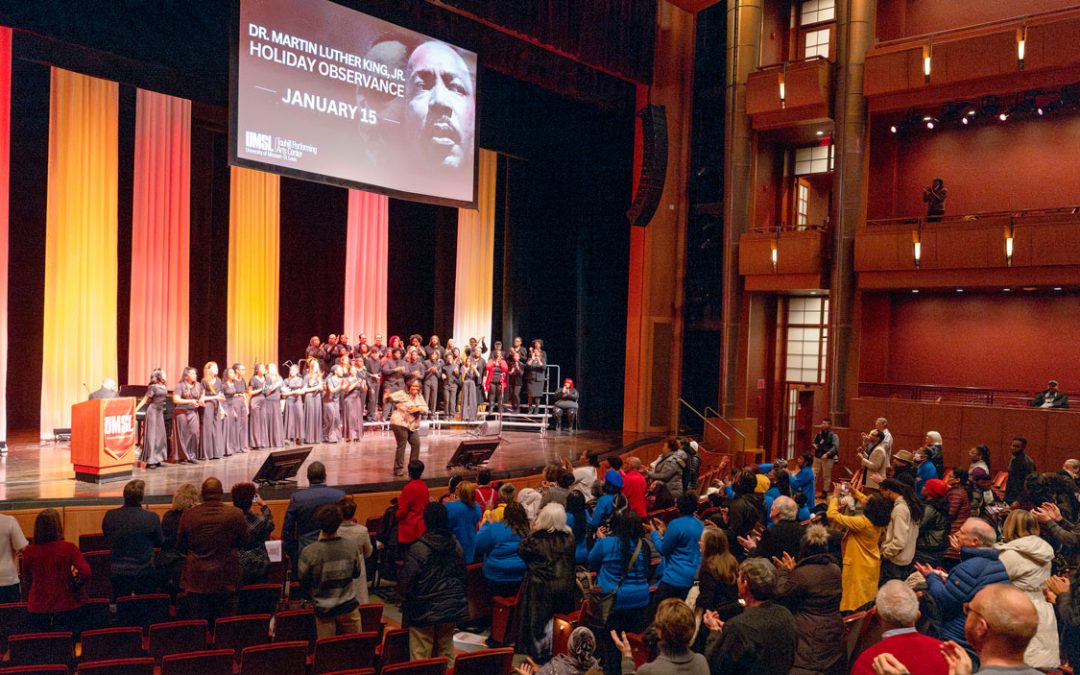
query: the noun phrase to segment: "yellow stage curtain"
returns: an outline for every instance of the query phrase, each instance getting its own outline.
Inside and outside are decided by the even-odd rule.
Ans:
[[[0,441],[7,441],[6,396],[8,340],[7,308],[8,288],[8,241],[9,219],[10,134],[11,86],[11,46],[12,32],[10,28],[0,26]]]
[[[376,334],[385,335],[387,320],[388,197],[351,189],[349,195],[345,277],[344,316],[344,331],[356,345],[358,333],[365,332],[372,343]]]
[[[140,89],[137,93],[135,148],[128,380],[134,383],[146,383],[153,368],[163,367],[169,383],[177,381],[188,358],[189,331],[190,171],[191,101]]]
[[[457,241],[456,275],[454,317],[454,341],[459,347],[465,345],[470,337],[489,336],[492,322],[494,245],[495,235],[495,202],[497,163],[497,153],[481,149],[478,168],[477,209],[459,209]]]
[[[280,246],[280,179],[277,175],[233,166],[231,173],[228,292],[227,311],[227,341],[228,361],[251,365],[257,362],[277,362]]]
[[[83,385],[95,390],[105,378],[117,377],[117,294],[118,84],[53,67],[51,73],[51,87],[47,199],[45,287],[40,437],[51,438],[53,428],[70,427],[71,405],[88,397]]]

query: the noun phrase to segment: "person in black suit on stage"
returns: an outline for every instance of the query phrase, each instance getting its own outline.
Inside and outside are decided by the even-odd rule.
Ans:
[[[110,399],[118,397],[118,390],[116,382],[111,378],[106,378],[99,389],[89,394],[89,400]]]

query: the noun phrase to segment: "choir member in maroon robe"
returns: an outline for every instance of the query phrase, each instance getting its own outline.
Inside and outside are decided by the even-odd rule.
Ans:
[[[174,435],[171,462],[194,464],[199,444],[200,428],[198,411],[202,406],[202,388],[197,379],[197,370],[191,366],[184,368],[182,380],[174,387],[173,401],[174,405],[173,421]]]

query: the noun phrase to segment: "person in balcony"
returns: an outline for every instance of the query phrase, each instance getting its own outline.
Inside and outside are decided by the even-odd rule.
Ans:
[[[927,213],[926,222],[940,222],[945,212],[944,206],[947,196],[948,189],[944,187],[942,178],[934,178],[932,182],[931,186],[924,188],[923,200],[927,205]]]
[[[1047,389],[1040,392],[1027,404],[1031,407],[1048,409],[1053,408],[1059,409],[1069,408],[1069,404],[1067,396],[1058,389],[1058,382],[1055,380],[1049,380]]]

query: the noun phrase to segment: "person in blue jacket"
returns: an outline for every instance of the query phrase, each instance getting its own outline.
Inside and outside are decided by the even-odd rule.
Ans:
[[[457,486],[454,492],[455,499],[444,503],[447,509],[450,529],[461,546],[466,564],[473,563],[478,524],[482,516],[481,506],[476,501],[476,484],[468,481],[461,481]]]
[[[588,524],[594,531],[606,523],[614,511],[614,499],[616,495],[620,495],[623,485],[623,477],[617,470],[609,469],[604,476],[603,494],[598,500],[592,512],[589,517]]]
[[[939,478],[936,467],[929,457],[927,450],[923,447],[915,451],[914,457],[916,465],[916,480],[915,489],[917,494],[921,496],[927,481]]]
[[[621,674],[621,653],[611,640],[610,632],[642,632],[647,624],[646,614],[650,603],[649,582],[649,567],[653,549],[646,538],[640,516],[631,510],[625,509],[613,517],[610,524],[612,534],[606,535],[600,531],[596,542],[589,553],[589,568],[597,573],[597,583],[604,593],[613,592],[618,587],[612,612],[606,625],[596,629],[605,675],[617,675]]]
[[[654,546],[660,551],[662,558],[661,569],[657,572],[660,579],[655,599],[657,605],[665,599],[672,598],[685,599],[696,578],[701,559],[701,547],[700,542],[704,525],[695,515],[697,508],[697,495],[690,491],[679,498],[677,506],[680,515],[665,526],[660,520],[654,520],[651,538]]]
[[[566,509],[567,513],[567,523],[570,527],[575,540],[575,563],[579,565],[587,564],[588,560],[587,523],[588,515],[586,509],[585,497],[580,492],[572,491],[567,497]]]
[[[796,458],[796,470],[789,478],[792,494],[800,492],[806,495],[806,506],[808,510],[812,511],[815,504],[815,476],[812,468],[813,464],[813,456],[809,453],[803,453]]]
[[[485,524],[479,531],[475,544],[475,557],[484,556],[483,573],[489,593],[497,597],[512,597],[517,595],[526,567],[525,563],[518,553],[520,542],[529,534],[530,528],[527,515],[523,506],[515,501],[506,505],[502,521]]]

